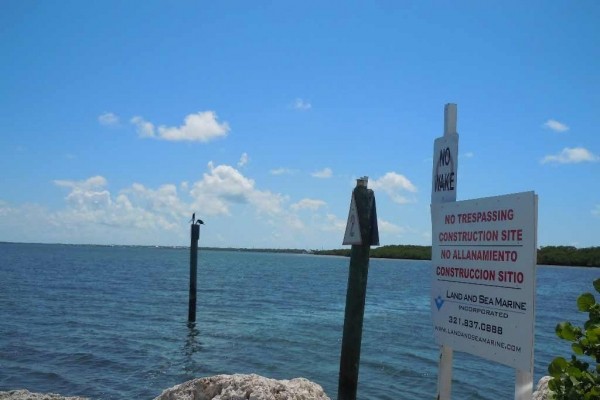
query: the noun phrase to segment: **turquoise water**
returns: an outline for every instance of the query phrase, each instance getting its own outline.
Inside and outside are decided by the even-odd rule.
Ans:
[[[336,397],[348,267],[348,258],[304,255],[206,251],[199,253],[197,325],[187,326],[189,251],[181,249],[17,244],[0,243],[0,390],[26,388],[31,391],[83,395],[98,399],[153,398],[166,388],[196,377],[225,373],[254,373],[282,380],[302,376],[321,384],[332,399]],[[438,349],[434,342],[429,310],[430,262],[373,259],[370,266],[363,335],[358,395],[359,399],[412,399],[435,397]],[[554,327],[561,320],[583,321],[585,316],[576,312],[575,299],[582,291],[593,291],[591,282],[600,276],[599,269],[539,267],[537,271],[535,382],[543,375],[553,356],[570,354],[569,346],[555,338]],[[514,396],[514,370],[464,353],[454,353],[453,397],[461,399],[508,399]]]

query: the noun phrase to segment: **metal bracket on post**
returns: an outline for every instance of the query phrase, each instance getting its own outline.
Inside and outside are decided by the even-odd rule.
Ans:
[[[352,244],[348,281],[341,353],[338,389],[338,400],[356,400],[362,333],[368,273],[370,246],[379,244],[376,207],[374,194],[372,190],[367,189],[368,178],[364,177],[357,180],[357,185],[352,194],[351,203],[343,244]]]

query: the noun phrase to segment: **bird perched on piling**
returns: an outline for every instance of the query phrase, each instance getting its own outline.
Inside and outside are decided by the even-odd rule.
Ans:
[[[195,221],[197,222],[195,223],[198,225],[203,224],[205,223],[201,220],[199,219]]]

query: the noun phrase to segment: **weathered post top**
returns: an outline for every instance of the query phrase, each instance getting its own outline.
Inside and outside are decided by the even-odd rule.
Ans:
[[[194,241],[198,241],[199,239],[199,235],[200,227],[198,224],[194,224],[192,225],[191,226],[191,240]]]
[[[367,176],[363,176],[363,177],[357,179],[357,187],[359,186],[363,187],[367,187],[368,182],[368,178]]]
[[[444,136],[446,136],[457,133],[457,105],[453,103],[447,103],[444,108]]]

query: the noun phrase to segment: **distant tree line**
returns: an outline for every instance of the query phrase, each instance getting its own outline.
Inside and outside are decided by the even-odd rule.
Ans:
[[[540,248],[537,253],[537,265],[544,265],[578,266],[595,267],[600,267],[600,247],[578,248],[571,246],[546,246]],[[389,245],[371,249],[371,258],[378,258],[405,259],[422,260],[431,260],[431,246],[403,245]],[[313,250],[312,254],[327,255],[350,256],[350,248],[345,249],[323,250]]]
[[[538,250],[537,263],[541,265],[554,265],[600,267],[600,247],[578,248],[571,246],[545,246],[547,247],[542,247]]]
[[[410,259],[417,260],[431,260],[431,246],[405,245],[387,245],[371,249],[370,256],[373,258]],[[325,255],[350,256],[351,248],[346,249],[324,250],[314,250],[312,254]]]
[[[283,249],[261,248],[240,248],[226,247],[228,248],[222,247],[201,247],[201,250],[227,251],[246,252],[269,253],[281,253],[304,254],[308,254],[312,252],[302,249]]]

